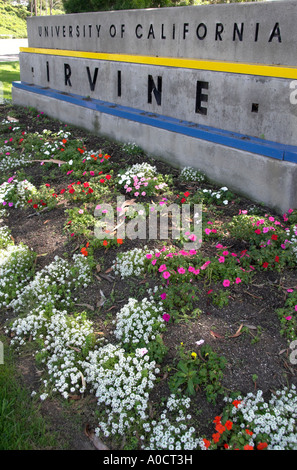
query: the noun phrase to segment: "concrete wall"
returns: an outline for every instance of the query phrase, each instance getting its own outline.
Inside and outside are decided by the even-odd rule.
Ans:
[[[87,51],[174,57],[183,57],[216,60],[292,65],[296,66],[296,54],[291,45],[297,41],[296,20],[296,1],[268,3],[264,2],[256,3],[207,5],[159,9],[101,12],[45,17],[28,17],[28,33],[29,47],[38,47]],[[242,41],[236,32],[243,28]],[[233,41],[234,29],[236,37]]]
[[[28,34],[29,46],[20,52],[21,83],[13,86],[13,99],[15,103],[35,107],[55,117],[120,141],[134,141],[146,151],[176,166],[192,166],[202,171],[215,182],[281,211],[297,206],[297,75],[295,46],[297,38],[297,1],[277,2],[227,4],[159,9],[106,12],[28,18]]]
[[[199,169],[210,176],[213,181],[221,185],[225,185],[231,189],[258,202],[263,202],[281,213],[297,206],[297,194],[296,190],[297,172],[297,164],[285,162],[232,148],[193,138],[124,119],[102,113],[65,102],[62,106],[60,101],[55,99],[29,92],[25,94],[16,88],[13,88],[13,98],[15,103],[25,106],[33,106],[41,112],[46,110],[47,114],[62,121],[71,123],[87,130],[113,139],[119,142],[135,142],[147,152],[152,155],[177,167],[181,168],[188,165]]]
[[[197,123],[268,140],[297,145],[297,106],[290,104],[290,79],[267,77],[251,76],[240,74],[157,66],[90,59],[51,56],[22,52],[20,56],[21,81],[42,86],[48,86],[54,89],[110,102]],[[151,76],[157,88],[159,76],[162,81],[159,103],[152,92],[150,101],[148,80]],[[201,83],[202,88],[197,91],[197,82]],[[195,109],[199,103],[202,110]]]

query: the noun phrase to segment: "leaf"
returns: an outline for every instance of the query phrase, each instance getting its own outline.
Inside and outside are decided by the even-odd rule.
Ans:
[[[91,310],[94,311],[94,307],[89,304],[85,303],[78,303],[75,305],[86,307]]]
[[[242,323],[234,335],[230,336],[232,337],[235,338],[233,337],[237,337],[241,334],[241,330],[243,326],[243,325]]]
[[[223,337],[217,333],[216,333],[211,330],[210,333],[214,338],[218,338],[222,339]]]
[[[101,271],[101,267],[100,264],[97,264],[96,267],[96,271],[99,273]]]
[[[7,116],[7,120],[10,122],[19,122],[19,120],[13,117],[9,116]]]
[[[99,307],[103,306],[106,300],[106,298],[102,290],[100,288],[100,292],[101,298],[97,303],[97,307],[101,306]]]
[[[85,427],[85,432],[86,436],[90,439],[97,450],[109,450],[109,449],[95,434],[94,430],[92,430],[88,424]]]
[[[51,159],[47,160],[31,160],[31,162],[41,162],[46,163],[46,162],[59,164],[59,165],[67,163],[68,162],[56,159]]]
[[[113,267],[108,268],[105,272],[105,274],[107,274],[111,272],[112,270],[113,272]]]

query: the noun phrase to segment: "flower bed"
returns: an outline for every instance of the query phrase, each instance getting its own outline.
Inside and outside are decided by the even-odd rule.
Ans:
[[[29,343],[42,374],[41,388],[33,391],[44,401],[56,396],[71,403],[79,399],[83,403],[90,394],[96,397],[96,435],[112,449],[174,450],[253,449],[297,449],[297,395],[296,391],[297,289],[297,209],[291,208],[282,216],[240,197],[225,187],[215,188],[199,171],[189,168],[175,170],[147,156],[133,144],[122,146],[65,127],[42,114],[1,106],[2,124],[0,128],[0,201],[2,221],[0,227],[0,318],[11,344],[21,357]],[[140,236],[142,224],[158,211],[157,222],[163,220],[162,208],[181,208],[200,204],[201,214],[196,212],[189,217],[189,227],[177,237],[150,237],[146,225],[144,238]],[[103,223],[109,212],[117,216],[117,229],[127,224],[133,237],[126,237]],[[195,241],[195,228],[202,218],[202,246],[189,248],[186,243]],[[19,117],[17,125],[10,125],[9,112]],[[104,237],[98,238],[95,230],[98,220]],[[40,265],[44,255],[49,262]],[[60,232],[55,231],[58,220]]]

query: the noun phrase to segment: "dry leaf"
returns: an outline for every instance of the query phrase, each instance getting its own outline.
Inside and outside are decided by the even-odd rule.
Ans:
[[[10,122],[19,122],[19,120],[13,117],[9,116],[7,116],[7,120]]]
[[[97,264],[96,267],[96,271],[99,272],[101,271],[101,267],[100,264]]]
[[[243,326],[243,325],[242,323],[234,335],[230,336],[233,337],[237,337],[241,334],[241,330]]]
[[[113,267],[108,268],[105,272],[105,274],[107,274],[111,272],[112,270],[113,272]]]
[[[74,400],[80,400],[81,398],[81,396],[79,395],[68,395],[69,399]]]
[[[89,304],[83,303],[79,304],[81,303],[77,303],[76,305],[86,307],[91,310],[94,311],[94,307]]]
[[[46,163],[46,162],[59,164],[59,165],[67,163],[68,162],[56,159],[51,159],[47,160],[31,160],[31,162],[41,162]]]
[[[210,333],[213,337],[217,338],[221,338],[222,340],[223,337],[217,333],[216,333],[211,330]]]
[[[94,430],[92,430],[88,424],[85,427],[85,432],[86,436],[90,439],[97,450],[109,450],[109,449],[95,434]]]

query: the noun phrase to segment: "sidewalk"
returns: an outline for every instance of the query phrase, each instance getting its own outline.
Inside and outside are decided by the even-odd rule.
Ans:
[[[28,47],[28,39],[0,39],[0,62],[11,61],[15,61],[19,60],[19,48],[22,47]]]

